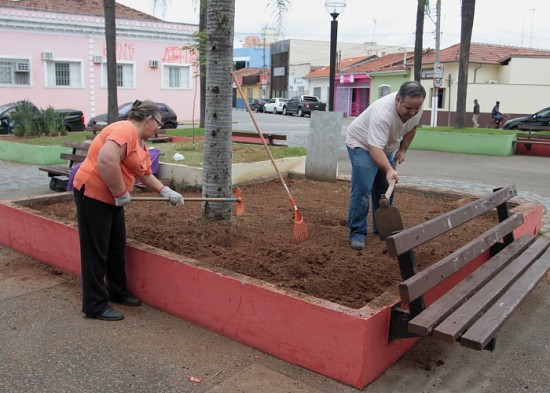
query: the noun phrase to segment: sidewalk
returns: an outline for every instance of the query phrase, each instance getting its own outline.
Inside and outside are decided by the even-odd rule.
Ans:
[[[350,393],[358,390],[283,361],[145,305],[134,309],[120,306],[127,319],[114,323],[84,319],[80,312],[80,283],[78,278],[62,273],[4,247],[0,248],[0,390],[7,392],[100,392],[187,392]],[[550,281],[547,276],[500,331],[495,352],[477,352],[425,338],[373,383],[365,388],[364,392],[546,392],[550,383],[550,328],[547,323],[550,300]],[[547,160],[534,157],[494,157],[411,151],[400,170],[402,184],[462,192],[487,193],[502,181],[518,186],[519,198],[543,203],[550,210],[550,192],[547,188]],[[0,198],[5,199],[49,192],[47,175],[32,166],[0,162]],[[346,157],[340,160],[341,173],[346,174]],[[188,376],[201,378],[202,382],[190,382]]]

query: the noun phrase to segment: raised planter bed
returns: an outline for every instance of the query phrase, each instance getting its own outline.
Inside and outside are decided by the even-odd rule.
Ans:
[[[375,379],[408,350],[419,339],[404,339],[387,342],[391,306],[399,300],[396,294],[383,296],[369,306],[353,309],[293,291],[282,289],[270,284],[222,269],[207,269],[197,261],[130,240],[127,252],[127,270],[130,289],[150,305],[283,359],[358,388],[362,388]],[[74,275],[80,275],[79,251],[77,231],[73,226],[43,217],[27,206],[35,201],[46,198],[72,198],[71,194],[65,193],[16,201],[0,202],[0,242],[4,245]],[[537,233],[540,228],[543,209],[540,205],[520,205],[526,221],[515,234]],[[488,257],[484,254],[458,273],[465,277],[470,267],[480,264]],[[449,284],[434,288],[434,294],[445,292]]]
[[[515,139],[515,135],[496,135],[476,134],[447,132],[429,131],[418,130],[411,144],[411,149],[420,150],[427,150],[449,152],[501,156],[508,156],[514,154],[513,143]]]

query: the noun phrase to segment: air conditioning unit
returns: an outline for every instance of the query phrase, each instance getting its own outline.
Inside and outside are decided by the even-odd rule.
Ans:
[[[53,58],[53,53],[51,52],[42,52],[42,59],[45,60],[52,60]]]
[[[27,62],[16,62],[15,65],[15,71],[18,72],[30,72],[30,64]]]
[[[93,62],[96,64],[101,64],[103,61],[103,57],[100,55],[94,55],[93,58]]]
[[[487,83],[490,84],[496,84],[499,83],[495,80],[488,80]]]
[[[152,68],[158,68],[159,65],[159,61],[157,60],[150,60],[149,65]]]

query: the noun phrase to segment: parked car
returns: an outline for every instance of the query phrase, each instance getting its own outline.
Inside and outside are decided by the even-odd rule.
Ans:
[[[162,114],[162,129],[172,129],[177,128],[178,125],[177,116],[173,109],[166,104],[157,102],[155,104],[158,106]],[[107,113],[106,113],[92,117],[88,123],[88,127],[93,128],[99,127],[107,125]],[[119,106],[119,120],[126,120],[133,104],[133,102],[129,102]]]
[[[285,98],[271,98],[264,106],[264,112],[268,113],[279,114],[283,113],[283,110],[284,106],[288,100]]]
[[[518,129],[518,124],[524,124],[532,126],[550,126],[550,107],[547,107],[529,116],[525,117],[519,117],[508,120],[502,128],[507,130]]]
[[[304,95],[302,96],[296,96],[291,98],[286,104],[283,109],[283,114],[287,115],[296,114],[301,117],[307,115],[311,115],[312,111],[326,111],[326,103],[322,102],[315,96],[310,96]]]
[[[54,109],[54,111],[64,115],[64,125],[67,131],[83,131],[85,127],[85,122],[83,112],[75,109]],[[12,122],[10,119],[10,113],[16,110],[17,106],[23,101],[18,101],[5,104],[0,107],[0,134],[8,134],[11,130],[13,126]],[[41,119],[39,115],[41,110],[29,101],[26,101],[29,106],[37,113],[36,120]]]
[[[264,112],[264,106],[267,101],[268,100],[262,99],[253,99],[249,104],[250,109],[253,111],[260,113]]]

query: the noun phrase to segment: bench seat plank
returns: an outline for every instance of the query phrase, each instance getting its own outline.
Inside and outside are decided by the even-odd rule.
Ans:
[[[432,288],[444,279],[450,276],[460,268],[464,266],[488,249],[494,244],[523,223],[523,217],[520,213],[515,213],[507,219],[499,223],[478,237],[442,259],[436,263],[419,272],[410,278],[399,284],[399,290],[401,298],[405,303],[409,303],[421,296],[428,290]]]
[[[52,165],[40,167],[38,169],[46,172],[52,176],[68,176],[70,173],[71,168],[70,168],[65,165],[60,164],[58,165]]]
[[[550,269],[550,250],[547,250],[525,273],[522,277],[520,277],[498,301],[480,318],[470,328],[460,339],[460,343],[465,347],[478,350],[484,349],[511,314],[520,304],[523,299],[533,290],[538,283]]]
[[[402,231],[387,238],[386,240],[389,256],[396,257],[420,245],[425,243],[446,232],[461,225],[474,218],[502,204],[517,195],[516,186],[509,186],[501,189],[484,197],[469,203],[454,210],[411,228]]]
[[[433,336],[442,340],[450,342],[457,340],[462,333],[466,330],[489,308],[495,303],[496,299],[502,295],[520,275],[527,270],[531,264],[541,256],[545,252],[548,247],[548,240],[539,238],[523,253],[511,263],[508,265],[474,295],[442,322],[433,330]]]
[[[408,331],[422,336],[427,336],[431,334],[435,326],[439,323],[465,302],[480,288],[499,272],[509,263],[523,252],[530,245],[535,241],[536,236],[523,236],[512,243],[485,263],[456,285],[408,323]]]

